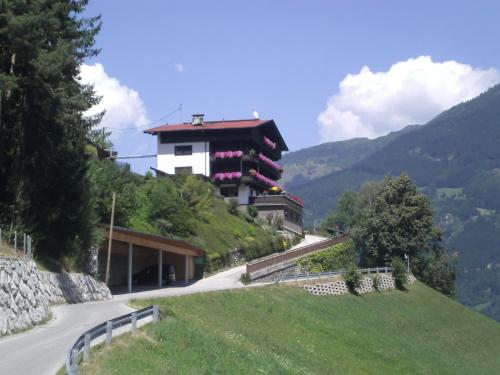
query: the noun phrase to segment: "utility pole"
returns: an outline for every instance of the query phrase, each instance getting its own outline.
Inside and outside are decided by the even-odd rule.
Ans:
[[[110,263],[111,259],[112,236],[113,235],[114,215],[115,207],[116,193],[114,192],[113,191],[112,200],[111,220],[110,224],[109,241],[108,246],[107,261],[106,270],[105,283],[108,287],[109,285]]]

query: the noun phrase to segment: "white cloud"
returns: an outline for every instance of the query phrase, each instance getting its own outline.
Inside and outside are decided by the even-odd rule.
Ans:
[[[425,123],[441,112],[460,102],[471,99],[500,81],[500,72],[493,68],[484,70],[454,61],[434,62],[428,55],[396,63],[387,72],[373,72],[365,65],[358,74],[348,74],[339,85],[339,93],[329,98],[326,109],[318,115],[319,131],[323,141],[342,140],[358,137],[374,138],[402,128],[407,125]]]
[[[97,63],[93,65],[82,64],[81,69],[80,78],[82,83],[94,85],[94,90],[97,95],[102,97],[101,102],[97,105],[88,110],[85,114],[90,116],[107,110],[100,124],[101,127],[120,128],[140,127],[149,123],[146,113],[146,108],[138,92],[120,83],[118,79],[108,76],[101,64]]]
[[[184,66],[182,63],[174,63],[174,68],[175,68],[177,72],[182,73],[185,71],[185,67]]]

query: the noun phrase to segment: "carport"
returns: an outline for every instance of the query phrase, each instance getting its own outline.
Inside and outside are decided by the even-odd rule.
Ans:
[[[133,286],[133,275],[140,271],[154,266],[157,271],[157,286],[162,287],[164,282],[163,269],[166,265],[173,266],[176,280],[186,283],[195,277],[195,258],[201,259],[204,255],[203,250],[180,240],[171,239],[163,236],[142,232],[127,228],[113,226],[111,253],[110,272],[110,278],[109,283],[110,287],[114,287],[126,285],[128,293],[132,292]],[[109,235],[109,228],[106,228],[106,239],[99,250],[98,260],[100,277],[105,278]]]

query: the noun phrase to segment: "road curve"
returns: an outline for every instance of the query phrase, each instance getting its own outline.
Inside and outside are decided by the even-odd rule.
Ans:
[[[0,339],[0,375],[30,375],[34,374],[47,375],[53,375],[64,365],[67,352],[70,347],[81,334],[92,327],[112,318],[134,311],[127,303],[132,298],[142,298],[177,296],[220,290],[239,288],[245,287],[239,280],[245,270],[245,266],[239,266],[200,280],[191,284],[128,294],[115,295],[111,300],[76,304],[65,304],[52,307],[53,319],[45,325],[39,326],[29,331]],[[297,246],[302,246],[325,239],[317,236],[306,236],[305,240]]]

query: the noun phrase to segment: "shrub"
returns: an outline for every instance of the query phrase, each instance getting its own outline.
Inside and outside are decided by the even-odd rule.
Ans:
[[[373,280],[373,285],[375,290],[380,291],[382,280],[381,281],[381,276],[378,274],[377,274],[373,277],[372,282]]]
[[[344,278],[348,287],[352,293],[356,293],[355,289],[360,287],[361,283],[362,276],[357,267],[354,263],[351,263],[346,269],[345,273]]]
[[[434,254],[424,259],[425,267],[422,272],[417,272],[416,275],[419,279],[436,290],[448,296],[453,297],[455,296],[455,286],[456,272],[457,254],[449,255],[445,253],[440,254]]]
[[[245,274],[242,274],[240,278],[240,282],[244,284],[245,285],[247,285],[251,283],[250,275],[247,273],[243,273]]]
[[[273,220],[274,216],[273,214],[270,214],[266,215],[266,220],[268,225],[272,225]]]
[[[279,216],[275,216],[274,219],[273,225],[277,230],[281,230],[283,229],[283,225],[284,223],[283,218]]]
[[[292,240],[292,246],[296,245],[300,243],[302,241],[303,237],[297,234],[295,234]]]
[[[354,243],[351,239],[341,244],[336,245],[324,250],[303,258],[298,262],[301,267],[311,272],[324,272],[336,270],[344,268],[355,262],[356,254]]]
[[[258,210],[255,206],[249,205],[247,205],[247,212],[250,217],[254,219],[258,216]]]
[[[407,271],[405,263],[398,257],[393,257],[392,260],[391,264],[392,272],[395,282],[396,287],[400,289],[404,289],[404,288],[407,283]]]
[[[238,200],[234,198],[230,198],[227,203],[227,209],[229,213],[233,215],[238,216],[238,210],[239,204]]]

